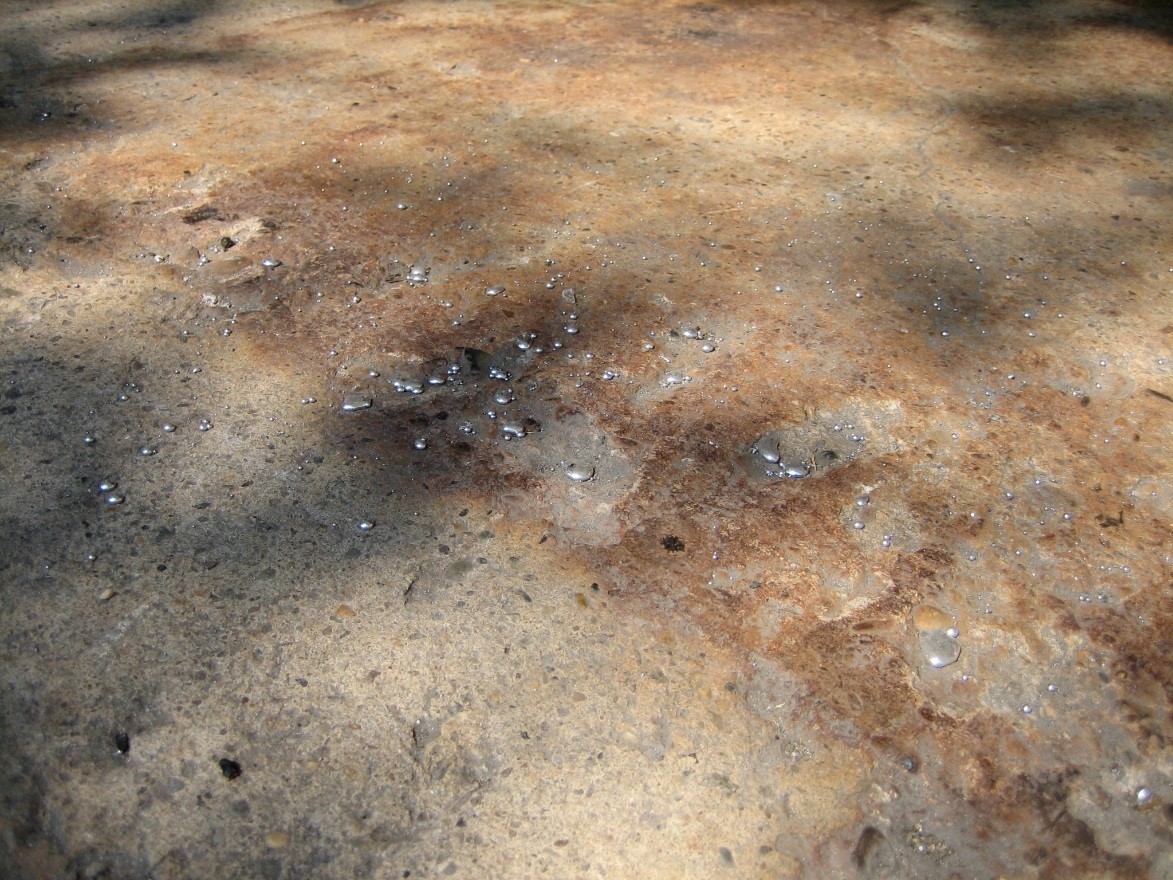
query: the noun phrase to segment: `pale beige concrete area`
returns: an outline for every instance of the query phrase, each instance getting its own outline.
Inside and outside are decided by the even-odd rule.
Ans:
[[[649,2],[49,0],[0,4],[0,878],[81,878],[782,878],[786,880],[1173,879],[1173,761],[1170,750],[1173,373],[1173,14],[1157,0],[892,0]]]

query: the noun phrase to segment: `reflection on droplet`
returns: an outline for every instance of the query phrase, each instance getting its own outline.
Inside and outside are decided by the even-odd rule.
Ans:
[[[413,447],[417,450],[423,450],[427,448],[427,442],[425,438],[417,438],[413,443]]]
[[[171,433],[176,430],[176,426],[172,424],[168,423],[161,426],[162,430],[167,433]]]
[[[367,532],[374,528],[375,522],[368,520],[364,520],[357,523],[357,528],[361,531]]]
[[[596,472],[594,467],[590,465],[580,465],[576,464],[571,466],[565,471],[565,475],[574,482],[579,483],[590,481],[594,478]]]
[[[347,412],[351,412],[368,409],[372,406],[372,398],[359,395],[348,395],[344,397],[341,407],[342,411]]]
[[[780,455],[776,444],[766,442],[754,447],[753,451],[767,462],[773,464],[777,464],[780,460]]]
[[[157,454],[157,449],[149,446],[144,446],[139,449],[140,455],[147,456],[152,456]]]
[[[423,385],[420,381],[413,379],[396,379],[391,382],[396,391],[404,393],[419,394],[423,393]]]
[[[212,422],[207,419],[201,419],[197,426],[199,431],[204,432],[211,430],[213,426]]]
[[[100,482],[98,486],[99,491],[104,492],[110,492],[116,489],[118,485],[116,481],[112,480],[105,480]]]
[[[485,291],[486,295],[496,297],[505,291],[505,287],[502,285],[489,286]]]
[[[945,630],[938,629],[922,630],[919,634],[920,647],[926,661],[934,668],[941,668],[956,662],[960,654],[960,645],[957,639],[950,637]]]
[[[125,500],[125,496],[118,493],[111,493],[104,498],[105,503],[110,506],[121,505]]]

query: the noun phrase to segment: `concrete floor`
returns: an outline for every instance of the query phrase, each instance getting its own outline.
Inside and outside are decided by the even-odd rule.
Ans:
[[[426,2],[50,0],[0,3],[0,774],[0,877],[27,878],[1084,878],[1173,878],[1170,418],[1173,414],[1173,18],[1163,2],[735,2]]]

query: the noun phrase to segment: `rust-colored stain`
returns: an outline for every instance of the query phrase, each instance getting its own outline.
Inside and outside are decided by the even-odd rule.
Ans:
[[[583,616],[645,620],[723,657],[734,694],[780,742],[799,727],[849,765],[840,827],[774,830],[756,855],[720,853],[747,876],[980,877],[1163,876],[1169,833],[1170,536],[1168,320],[1171,88],[1168,14],[1156,4],[952,5],[935,3],[304,3],[283,10],[179,2],[177,19],[85,26],[85,3],[7,12],[33,50],[7,49],[10,102],[0,107],[7,286],[26,274],[65,292],[127,278],[129,321],[164,324],[176,373],[215,362],[235,384],[302,387],[299,445],[263,451],[268,513],[252,514],[243,464],[230,498],[271,540],[324,544],[348,485],[368,499],[372,543],[422,527],[439,549],[404,551],[410,586],[385,607],[425,603],[481,565],[446,537],[452,510],[469,507],[524,565],[584,573],[566,599]],[[118,334],[113,308],[91,329],[81,316],[32,345],[34,318],[12,306],[5,325],[33,362],[46,344],[87,357]],[[325,499],[296,500],[318,525],[303,539],[290,505],[316,467],[335,475]],[[826,760],[792,760],[795,803],[827,773]],[[192,570],[218,553],[209,539],[192,551]],[[355,626],[356,613],[334,597],[333,616]],[[241,417],[235,397],[212,422]]]

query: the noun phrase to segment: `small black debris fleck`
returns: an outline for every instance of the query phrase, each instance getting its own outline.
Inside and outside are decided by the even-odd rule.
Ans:
[[[685,547],[684,543],[678,536],[666,536],[661,539],[661,545],[667,550],[671,552],[676,552],[683,551]]]
[[[128,733],[124,732],[117,732],[114,736],[114,743],[117,751],[122,754],[128,754],[130,747],[130,739]]]
[[[1169,403],[1173,403],[1173,396],[1171,396],[1155,389],[1149,388],[1144,389],[1151,395],[1156,397]]]
[[[224,777],[230,780],[235,779],[241,775],[242,771],[241,765],[236,761],[226,758],[219,759],[219,767]]]
[[[211,205],[204,205],[182,216],[184,223],[193,224],[197,224],[210,219],[216,219],[220,220],[225,219],[220,213],[217,208]]]
[[[1114,517],[1109,514],[1100,514],[1095,517],[1097,523],[1103,528],[1112,528],[1122,526],[1124,522],[1123,511],[1120,511],[1118,516]]]

